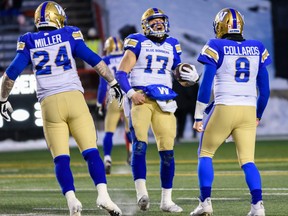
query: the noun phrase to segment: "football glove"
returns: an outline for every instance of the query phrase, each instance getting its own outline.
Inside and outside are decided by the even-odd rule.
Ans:
[[[180,71],[180,76],[182,80],[186,81],[192,84],[196,83],[199,79],[199,75],[198,74],[195,66],[193,65],[191,65],[192,69],[187,67],[183,67],[184,70],[185,68],[185,71],[181,71],[180,69],[179,73]]]
[[[111,87],[109,90],[109,95],[110,99],[114,99],[113,98],[117,99],[119,106],[119,108],[122,104],[123,100],[123,94],[121,89],[119,83],[117,83],[112,86]],[[112,100],[109,101],[112,102]]]
[[[6,121],[10,122],[11,120],[11,114],[13,111],[13,109],[9,101],[5,100],[7,101],[0,101],[1,111],[0,109],[1,115]]]
[[[104,116],[103,109],[103,105],[97,101],[96,106],[96,112],[99,116],[103,117]]]

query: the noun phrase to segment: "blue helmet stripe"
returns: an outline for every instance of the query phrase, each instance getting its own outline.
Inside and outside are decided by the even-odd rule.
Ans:
[[[158,8],[153,8],[153,10],[155,13],[159,13]]]
[[[115,45],[115,51],[118,51],[118,45],[116,37],[113,37],[113,38]]]
[[[233,27],[231,28],[236,29],[237,27],[237,18],[235,10],[230,8],[231,14],[232,14],[233,22]]]
[[[45,13],[46,7],[48,3],[49,2],[44,2],[42,6],[40,16],[40,20],[41,22],[45,22]]]

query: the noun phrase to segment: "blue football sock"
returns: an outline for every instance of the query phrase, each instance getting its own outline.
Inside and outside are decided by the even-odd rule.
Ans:
[[[175,168],[174,151],[172,150],[168,150],[170,151],[160,151],[159,153],[161,161],[160,162],[160,171],[161,187],[167,189],[169,189],[173,187],[173,180],[175,172]]]
[[[199,197],[202,202],[208,197],[211,197],[211,193],[212,185],[214,178],[214,171],[213,167],[212,158],[208,157],[200,157],[198,163],[198,178],[200,189],[200,197]]]
[[[115,133],[111,132],[106,132],[103,140],[103,146],[104,156],[107,155],[111,155],[112,150],[113,146],[113,134]]]
[[[54,165],[55,165],[54,169],[56,176],[58,182],[62,190],[63,195],[65,195],[66,192],[71,190],[75,191],[74,182],[74,181],[71,169],[70,168],[70,156],[68,155],[61,155],[54,158]]]
[[[251,202],[255,205],[258,201],[262,200],[262,188],[261,177],[259,172],[255,164],[251,162],[243,165],[242,168],[244,172],[245,176],[245,179],[250,191],[252,198]]]
[[[138,179],[146,179],[146,155],[147,145],[145,142],[137,141],[133,144],[132,158],[131,163],[131,164],[134,181]]]
[[[107,184],[104,165],[99,153],[98,149],[94,148],[90,149],[88,149],[82,152],[82,154],[87,163],[88,167],[89,173],[95,185],[98,185],[99,183],[103,183]]]

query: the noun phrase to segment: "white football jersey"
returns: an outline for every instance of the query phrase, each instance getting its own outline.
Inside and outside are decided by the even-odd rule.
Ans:
[[[42,31],[34,33],[28,33],[20,37],[17,48],[17,52],[22,52],[30,57],[37,83],[37,97],[39,101],[42,101],[45,97],[62,92],[77,90],[84,92],[77,70],[76,64],[73,55],[73,50],[79,41],[83,41],[82,34],[78,28],[66,26],[66,27],[57,30],[46,32]]]
[[[135,53],[137,61],[130,74],[131,87],[143,86],[147,86],[153,84],[161,84],[172,88],[172,72],[175,68],[181,61],[180,56],[182,51],[179,43],[176,39],[171,37],[167,37],[165,41],[160,44],[152,41],[143,35],[141,34],[133,34],[128,36],[125,40],[124,45],[124,49],[127,50],[128,49]]]

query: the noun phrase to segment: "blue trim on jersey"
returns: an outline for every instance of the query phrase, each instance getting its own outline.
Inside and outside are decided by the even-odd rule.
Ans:
[[[17,53],[14,59],[11,64],[10,64],[6,70],[6,73],[8,77],[12,80],[16,80],[17,78],[22,72],[30,62],[30,59],[23,53]]]
[[[77,56],[86,62],[93,67],[99,63],[102,59],[99,55],[95,53],[89,48],[87,46],[84,42],[85,41],[79,41],[76,46],[75,49],[75,55]]]
[[[216,74],[216,70],[217,70],[215,65],[205,64],[204,67],[204,73],[202,82],[199,88],[197,100],[200,102],[207,104],[209,103],[211,92],[213,82],[215,74]]]
[[[103,104],[104,101],[106,96],[107,88],[108,83],[107,82],[103,77],[100,77],[98,89],[97,96],[97,102],[101,104]]]
[[[127,73],[124,71],[117,71],[115,77],[116,75],[116,80],[117,80],[122,90],[126,93],[131,89],[132,89],[132,88],[128,80]]]
[[[270,94],[269,79],[269,75],[267,70],[266,67],[261,67],[259,70],[257,77],[257,86],[259,91],[259,95],[257,101],[257,118],[261,119],[263,113],[267,105]]]

